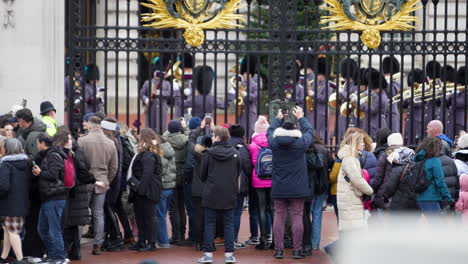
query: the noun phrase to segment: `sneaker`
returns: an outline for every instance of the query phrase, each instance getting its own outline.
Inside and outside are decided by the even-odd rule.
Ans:
[[[258,237],[250,237],[249,240],[248,240],[244,243],[251,245],[258,245],[260,242]]]
[[[53,259],[50,259],[46,260],[48,259],[45,260],[39,263],[42,264],[64,264],[66,263],[65,260],[57,259],[51,260]]]
[[[273,237],[271,233],[269,236],[268,234],[268,238],[267,241],[270,245],[273,241]]]
[[[170,248],[170,244],[166,244],[156,243],[156,247],[159,248],[167,249]]]
[[[235,257],[233,256],[235,255],[231,255],[229,256],[225,256],[225,263],[236,263],[237,261]]]
[[[27,259],[23,258],[23,259],[19,261],[18,260],[14,262],[12,263],[14,264],[30,264],[30,263]]]
[[[8,260],[6,259],[4,259],[0,257],[0,264],[9,264]]]
[[[212,263],[213,261],[213,257],[211,256],[209,256],[205,254],[204,255],[196,261],[199,263]]]
[[[246,245],[238,241],[235,241],[234,244],[234,248],[237,249],[241,249],[246,248]]]
[[[35,264],[40,262],[44,259],[42,259],[38,257],[26,257],[23,259],[27,259],[28,262],[31,263]]]

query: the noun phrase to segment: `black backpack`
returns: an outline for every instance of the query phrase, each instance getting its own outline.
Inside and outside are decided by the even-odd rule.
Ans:
[[[406,178],[405,179],[411,187],[414,192],[418,194],[423,192],[427,190],[427,188],[431,185],[432,181],[433,180],[427,180],[424,168],[425,163],[425,159],[420,161],[414,162],[414,161],[408,164],[403,173],[402,178]]]
[[[311,148],[306,154],[307,165],[310,175],[309,174],[311,184],[313,181],[313,186],[310,187],[314,190],[314,194],[317,195],[323,194],[327,192],[329,187],[328,176],[324,171],[324,167],[323,160],[320,153],[315,148]]]

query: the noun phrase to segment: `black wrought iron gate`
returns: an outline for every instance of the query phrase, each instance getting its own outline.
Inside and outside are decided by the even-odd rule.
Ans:
[[[420,19],[413,31],[388,31],[382,33],[382,42],[378,48],[370,49],[359,40],[359,32],[321,30],[320,17],[330,13],[321,8],[328,5],[319,0],[246,0],[244,8],[237,12],[245,15],[244,27],[235,29],[210,29],[205,31],[205,42],[199,47],[193,47],[186,43],[181,29],[152,29],[141,25],[141,13],[153,12],[140,4],[145,1],[123,0],[68,0],[67,5],[67,42],[67,82],[66,87],[70,125],[76,130],[80,125],[79,119],[85,112],[102,110],[130,126],[147,126],[153,118],[159,124],[151,124],[160,132],[165,129],[167,121],[186,114],[188,104],[192,109],[192,114],[201,115],[211,113],[216,124],[241,122],[249,134],[253,132],[256,115],[268,115],[268,104],[276,98],[293,100],[305,108],[307,117],[328,145],[336,145],[348,126],[363,128],[375,139],[378,128],[386,127],[393,131],[402,131],[407,143],[416,143],[425,133],[425,126],[431,119],[440,119],[445,126],[445,133],[454,138],[460,130],[467,128],[468,95],[466,88],[468,77],[464,70],[467,65],[467,14],[468,6],[464,0],[421,0],[418,4],[422,8],[412,13]],[[215,74],[211,94],[215,97],[213,111],[206,108],[208,97],[204,96],[201,104],[197,101],[195,89],[191,89],[188,74],[190,57],[185,54],[191,54],[195,66],[209,65]],[[157,92],[143,96],[141,88],[147,83],[150,91],[164,90],[150,81],[156,70],[166,72],[177,60],[181,61],[180,85],[169,79],[169,94]],[[158,104],[155,111],[145,114],[144,104]],[[98,79],[93,64],[101,71]],[[240,64],[251,65],[242,70]],[[235,93],[230,100],[231,87]],[[242,76],[242,71],[252,72]],[[397,66],[391,63],[395,58]]]

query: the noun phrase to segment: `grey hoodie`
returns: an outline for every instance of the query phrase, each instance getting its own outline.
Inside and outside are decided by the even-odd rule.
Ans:
[[[24,148],[25,154],[29,156],[29,158],[34,159],[35,155],[38,153],[37,144],[37,138],[41,133],[46,131],[47,127],[42,121],[36,118],[34,118],[33,123],[27,128],[22,130],[21,135],[17,137],[21,142],[22,143]]]

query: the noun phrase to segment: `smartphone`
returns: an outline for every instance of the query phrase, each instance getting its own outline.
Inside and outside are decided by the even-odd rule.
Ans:
[[[212,119],[212,114],[210,113],[206,113],[205,116],[206,124],[209,125],[211,123]]]
[[[36,161],[32,161],[33,167],[36,167],[37,166],[35,162]]]

